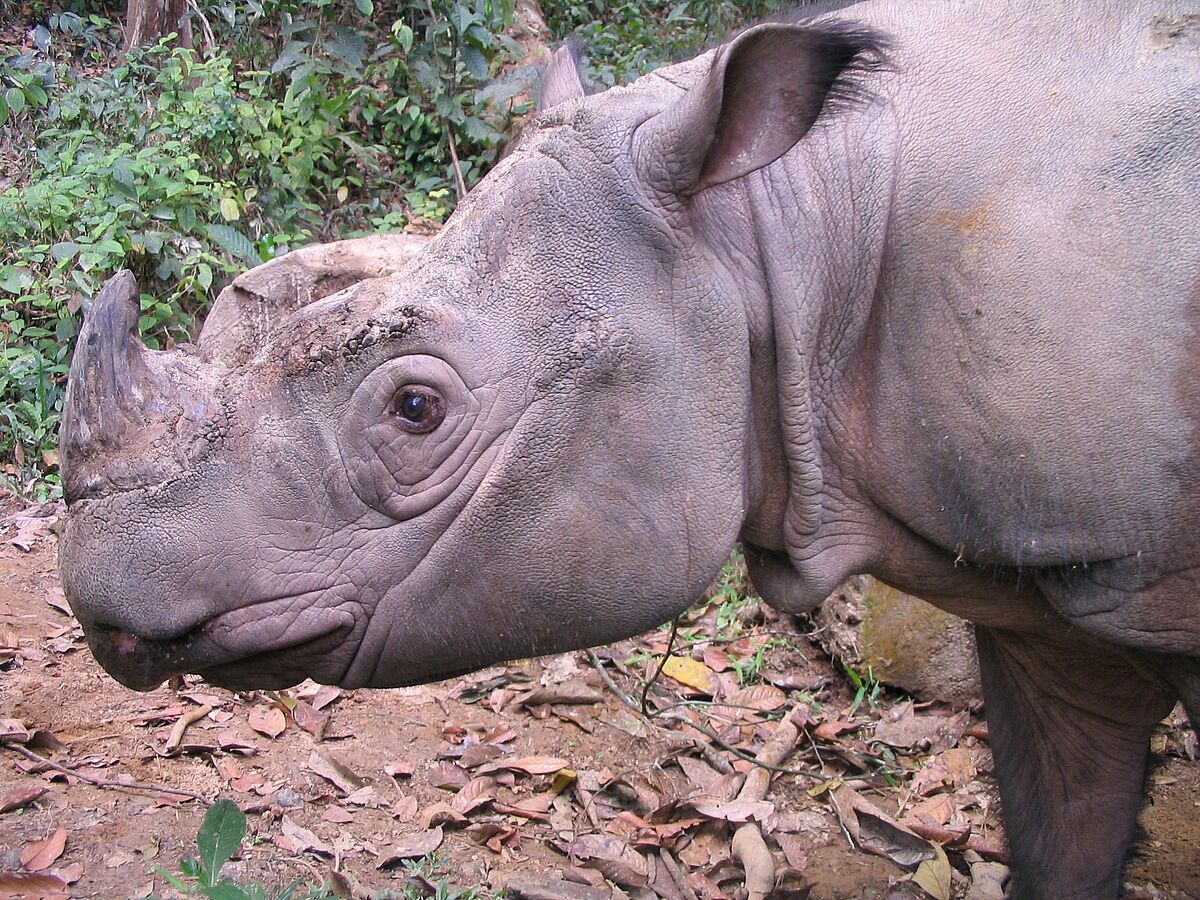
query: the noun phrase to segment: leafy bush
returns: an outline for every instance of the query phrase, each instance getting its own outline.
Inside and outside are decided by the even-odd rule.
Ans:
[[[662,65],[682,59],[704,46],[716,43],[747,22],[772,14],[784,4],[777,0],[754,0],[748,3],[736,3],[725,0],[633,0],[615,4],[594,0],[569,0],[544,4],[548,27],[559,37],[575,34],[586,51],[589,78],[604,87],[629,81]]]
[[[42,497],[56,488],[54,451],[65,378],[81,305],[120,267],[132,268],[141,283],[142,331],[152,346],[166,346],[191,336],[199,315],[232,274],[304,242],[400,228],[418,219],[441,221],[494,160],[515,119],[526,110],[533,68],[516,64],[526,50],[505,32],[514,22],[513,0],[207,0],[192,7],[196,33],[213,37],[214,49],[199,53],[164,43],[132,51],[118,64],[81,78],[71,72],[111,59],[118,42],[114,24],[74,0],[71,10],[54,13],[32,29],[33,52],[0,47],[0,120],[22,125],[0,134],[0,159],[14,159],[7,189],[0,190],[0,362],[0,475],[24,493]],[[579,33],[601,84],[628,79],[720,36],[749,16],[774,10],[775,0],[740,5],[724,0],[633,0],[616,6],[590,0],[543,4],[554,37]]]
[[[0,194],[0,388],[0,453],[11,481],[38,496],[57,483],[40,477],[52,468],[68,355],[81,305],[118,268],[131,268],[143,286],[141,327],[149,344],[163,346],[187,338],[201,312],[229,276],[302,242],[373,230],[397,230],[416,217],[440,220],[451,210],[457,181],[470,185],[480,177],[494,154],[511,111],[478,94],[517,48],[497,33],[512,12],[484,0],[471,5],[437,2],[396,18],[391,27],[377,28],[361,18],[372,0],[359,0],[352,12],[374,44],[338,19],[346,10],[320,1],[274,8],[283,45],[268,68],[246,68],[221,49],[202,56],[168,44],[132,51],[123,63],[21,108],[43,107],[26,178]],[[241,18],[253,25],[268,14],[260,3],[232,7],[232,29]],[[451,145],[459,157],[458,176],[449,161]],[[24,71],[9,66],[0,70],[3,79]]]

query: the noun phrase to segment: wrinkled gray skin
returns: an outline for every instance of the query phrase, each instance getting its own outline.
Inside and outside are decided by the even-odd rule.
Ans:
[[[142,689],[184,670],[233,687],[285,687],[306,676],[346,685],[398,685],[436,679],[502,660],[610,641],[662,623],[697,598],[740,537],[762,594],[783,610],[810,609],[849,574],[867,572],[974,620],[1019,897],[1114,897],[1140,797],[1149,730],[1179,696],[1200,714],[1198,403],[1200,399],[1200,8],[1166,1],[1122,4],[866,3],[814,21],[762,26],[717,51],[590,98],[559,68],[543,101],[549,106],[416,261],[359,264],[351,286],[324,297],[315,275],[280,299],[245,292],[197,351],[148,352],[138,342],[131,278],[119,276],[95,302],[75,358],[62,442],[70,515],[61,549],[64,585],[98,658],[119,680]],[[445,421],[424,435],[406,431],[402,400],[414,385],[445,407]]]

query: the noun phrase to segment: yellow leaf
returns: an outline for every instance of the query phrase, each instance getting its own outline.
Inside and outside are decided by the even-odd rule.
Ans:
[[[715,693],[718,683],[715,675],[709,667],[703,663],[690,658],[671,655],[667,658],[662,670],[663,674],[685,685],[708,694]]]
[[[937,856],[932,859],[927,859],[921,862],[916,871],[912,876],[912,880],[922,888],[935,900],[950,900],[951,894],[951,870],[947,857],[941,846],[936,843],[930,842]]]
[[[578,776],[576,771],[569,768],[563,768],[556,773],[551,781],[550,790],[555,793],[559,793],[576,781]]]
[[[240,214],[237,201],[230,197],[225,197],[220,202],[219,206],[222,217],[227,221],[234,221],[238,219]]]

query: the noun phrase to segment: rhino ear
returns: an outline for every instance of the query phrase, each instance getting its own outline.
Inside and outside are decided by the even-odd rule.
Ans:
[[[884,46],[879,37],[864,29],[823,22],[819,24],[765,24],[747,30],[716,52],[710,70],[673,106],[640,129],[635,144],[635,155],[647,180],[662,191],[687,196],[740,177],[775,162],[808,133],[827,108],[858,99],[863,94],[861,75],[882,65]]]
[[[566,43],[553,53],[549,62],[539,78],[537,108],[538,112],[542,112],[568,100],[583,98],[587,94],[580,68],[580,52],[577,42],[570,38]]]

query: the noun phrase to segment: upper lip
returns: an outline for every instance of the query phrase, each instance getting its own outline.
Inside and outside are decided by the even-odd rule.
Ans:
[[[238,635],[237,623],[224,629],[219,641],[214,635],[228,617],[246,608],[242,607],[203,621],[177,637],[165,639],[148,639],[110,625],[93,624],[85,629],[94,655],[107,671],[124,685],[136,690],[151,690],[172,676],[187,673],[203,674],[209,670],[245,663],[254,658],[296,650],[328,637],[337,632],[349,632],[354,622],[343,617],[314,617],[303,626],[272,641],[263,641]]]

